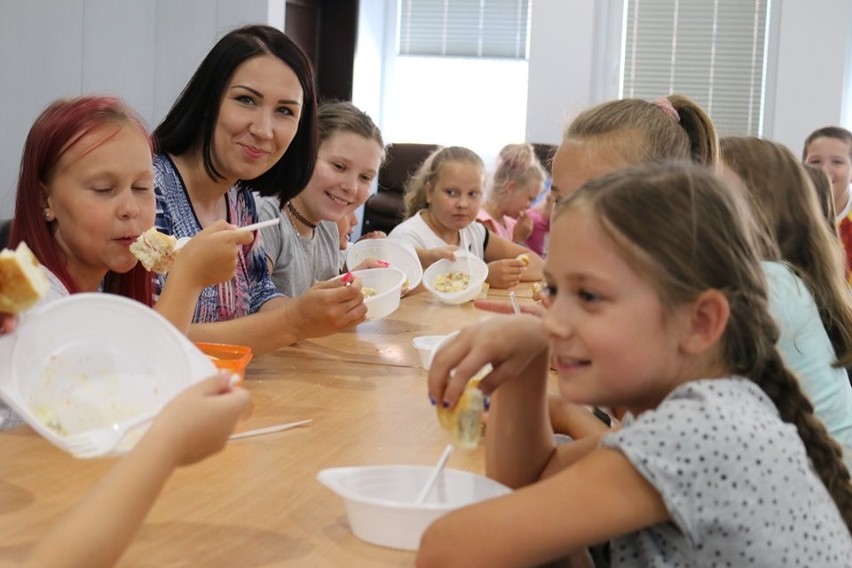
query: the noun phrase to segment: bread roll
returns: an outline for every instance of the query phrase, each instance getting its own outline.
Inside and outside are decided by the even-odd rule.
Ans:
[[[0,312],[18,314],[35,305],[47,292],[49,284],[39,262],[25,243],[21,242],[14,251],[7,249],[0,251]]]
[[[468,385],[462,394],[455,407],[451,409],[446,409],[439,405],[436,410],[440,424],[450,435],[454,443],[459,447],[466,449],[472,449],[477,447],[481,437],[482,427],[481,422],[484,409],[484,400],[482,392],[475,386]]]
[[[156,227],[152,227],[136,239],[130,246],[130,252],[135,255],[147,270],[167,275],[177,253],[176,246],[177,238],[157,231]]]

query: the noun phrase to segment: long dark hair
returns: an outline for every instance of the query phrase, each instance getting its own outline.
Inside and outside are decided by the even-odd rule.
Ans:
[[[215,181],[222,178],[212,162],[212,140],[224,92],[236,68],[248,59],[262,55],[273,55],[291,68],[298,77],[303,93],[303,107],[296,135],[280,160],[270,169],[252,180],[240,180],[241,185],[265,195],[277,195],[283,204],[303,189],[310,178],[317,157],[317,108],[314,76],[311,64],[302,50],[280,30],[267,25],[250,25],[233,30],[218,41],[206,56],[153,135],[157,152],[179,155],[196,148],[200,149],[207,174]]]

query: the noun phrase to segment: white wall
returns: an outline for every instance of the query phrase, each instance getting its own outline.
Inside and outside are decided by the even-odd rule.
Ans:
[[[836,123],[852,130],[852,2],[848,0],[775,0],[777,38],[769,45],[775,49],[770,58],[773,69],[768,69],[770,114],[764,136],[786,144],[798,155],[804,138],[815,128]],[[618,0],[533,0],[527,125],[528,141],[558,143],[565,120],[586,106],[615,97],[613,76],[618,70],[618,37],[599,37],[620,32]],[[601,22],[600,18],[609,18],[615,21]]]
[[[89,93],[106,93],[120,95],[143,116],[152,128],[162,118],[207,51],[226,31],[245,23],[265,22],[283,29],[284,0],[3,0],[0,4],[0,72],[4,88],[0,90],[0,195],[0,219],[13,215],[15,185],[24,141],[31,124],[44,107],[54,99]]]
[[[592,65],[595,46],[595,0],[533,0],[533,10],[531,19],[526,127],[528,142],[559,144],[562,126],[568,116],[576,113],[592,103]]]
[[[812,130],[824,126],[838,124],[852,130],[852,33],[852,0],[810,0],[806,1],[787,0],[780,3],[780,23],[775,87],[774,92],[775,106],[772,118],[775,126],[765,135],[789,146],[797,156],[801,151],[803,141]]]

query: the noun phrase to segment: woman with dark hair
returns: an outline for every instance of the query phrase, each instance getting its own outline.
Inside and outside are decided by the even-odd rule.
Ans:
[[[159,153],[154,160],[158,229],[176,237],[189,237],[221,218],[240,227],[258,221],[252,192],[278,197],[285,204],[306,186],[316,161],[316,102],[313,73],[307,57],[284,33],[270,26],[248,25],[226,34],[208,53],[164,120],[154,131],[154,143]],[[265,352],[307,337],[323,336],[363,320],[366,312],[358,283],[349,287],[338,281],[317,288],[299,298],[280,297],[271,281],[261,240],[256,238],[253,245],[241,248],[238,269],[233,280],[202,290],[189,334],[191,339],[248,344],[256,352]]]

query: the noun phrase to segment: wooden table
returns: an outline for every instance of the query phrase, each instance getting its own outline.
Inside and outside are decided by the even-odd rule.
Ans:
[[[254,412],[240,430],[309,418],[313,419],[311,426],[232,442],[221,454],[174,474],[119,566],[412,566],[414,553],[372,546],[351,535],[342,500],[314,479],[322,468],[350,465],[387,464],[434,464],[449,439],[438,424],[427,396],[425,374],[410,340],[417,335],[446,333],[491,316],[471,306],[443,306],[424,292],[403,299],[399,310],[384,320],[362,324],[355,329],[283,349],[257,359],[249,366],[245,387],[252,393]],[[20,559],[57,518],[88,491],[113,462],[109,460],[76,460],[48,443],[26,426],[0,433],[0,563]],[[483,472],[483,450],[454,452],[448,467]]]

